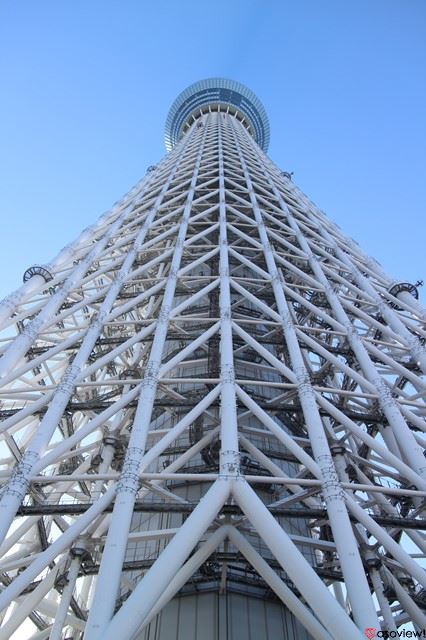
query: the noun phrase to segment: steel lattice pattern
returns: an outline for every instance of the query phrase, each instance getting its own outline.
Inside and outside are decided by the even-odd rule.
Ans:
[[[0,507],[2,640],[24,628],[28,638],[103,640],[164,637],[147,634],[152,620],[174,596],[210,586],[281,602],[293,621],[295,638],[336,639],[363,638],[366,627],[392,631],[411,620],[416,629],[426,628],[426,574],[421,563],[426,551],[424,505],[426,492],[425,427],[425,313],[405,286],[397,286],[350,240],[268,159],[234,114],[201,113],[177,145],[128,195],[49,264],[32,270],[23,286],[3,302],[0,370],[2,494]]]

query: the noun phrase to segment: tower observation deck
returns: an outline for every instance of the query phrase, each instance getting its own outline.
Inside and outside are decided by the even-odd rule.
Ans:
[[[419,631],[426,629],[425,514],[426,481],[425,434],[426,311],[418,304],[418,284],[395,281],[320,211],[267,155],[270,125],[264,108],[253,92],[237,82],[216,78],[196,82],[181,93],[170,108],[165,133],[167,156],[149,168],[136,186],[47,264],[29,266],[22,286],[0,303],[0,550],[0,640],[358,640],[408,628]]]
[[[204,114],[218,111],[231,115],[238,119],[265,152],[268,148],[270,135],[268,118],[265,109],[255,94],[243,85],[237,82],[221,78],[211,78],[192,84],[179,95],[173,104],[169,112],[166,123],[165,138],[166,148],[169,152],[185,134],[196,120]]]

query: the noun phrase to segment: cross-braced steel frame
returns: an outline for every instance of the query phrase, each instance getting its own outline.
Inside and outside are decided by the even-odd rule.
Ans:
[[[418,630],[426,629],[426,530],[425,313],[416,300],[415,286],[391,281],[375,261],[365,256],[264,154],[237,114],[216,108],[199,112],[172,151],[105,215],[47,265],[28,270],[24,285],[1,304],[2,334],[0,366],[1,459],[0,564],[2,625],[0,640],[14,637],[40,639],[129,640],[146,629],[171,599],[209,583],[224,591],[238,584],[281,602],[296,620],[300,638],[362,640],[366,627],[392,631],[409,622]]]

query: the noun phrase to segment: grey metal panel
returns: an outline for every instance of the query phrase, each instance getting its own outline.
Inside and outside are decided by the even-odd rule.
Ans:
[[[161,616],[161,622],[158,637],[162,640],[178,640],[179,618],[179,603],[175,598],[164,609]]]
[[[197,639],[202,638],[205,640],[217,640],[217,611],[216,594],[209,593],[211,594],[206,594],[197,596]]]
[[[218,638],[228,638],[228,618],[227,614],[228,604],[228,598],[221,596],[217,596],[218,602]]]
[[[251,599],[247,599],[248,609],[248,619],[249,633],[248,640],[254,640],[264,637],[268,640],[270,639],[266,635],[266,603],[262,600],[253,598]]]
[[[312,638],[281,603],[229,592],[222,595],[215,593],[202,593],[175,598],[163,610],[150,625],[148,629],[141,632],[134,640],[312,640]]]
[[[138,637],[138,640],[155,640],[158,636],[158,629],[160,622],[160,617],[156,617],[141,633]]]
[[[284,631],[284,623],[282,613],[282,607],[278,604],[270,602],[266,604],[266,618],[265,616],[267,634],[266,637],[269,640],[293,640],[293,638],[289,639]]]
[[[230,631],[230,640],[238,640],[241,638],[249,638],[250,636],[248,616],[248,600],[246,597],[235,594],[229,594],[228,599],[228,612]]]
[[[197,599],[192,597],[179,599],[179,623],[177,640],[196,640],[197,636]]]

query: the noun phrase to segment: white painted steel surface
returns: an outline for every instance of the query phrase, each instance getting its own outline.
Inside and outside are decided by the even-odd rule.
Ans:
[[[170,153],[116,205],[46,266],[53,279],[35,275],[0,305],[0,441],[0,570],[1,638],[113,640],[261,640],[362,639],[365,627],[394,631],[407,620],[420,629],[426,620],[425,518],[424,507],[426,485],[425,312],[407,290],[392,296],[393,280],[336,227],[261,150],[240,113],[202,106]]]

